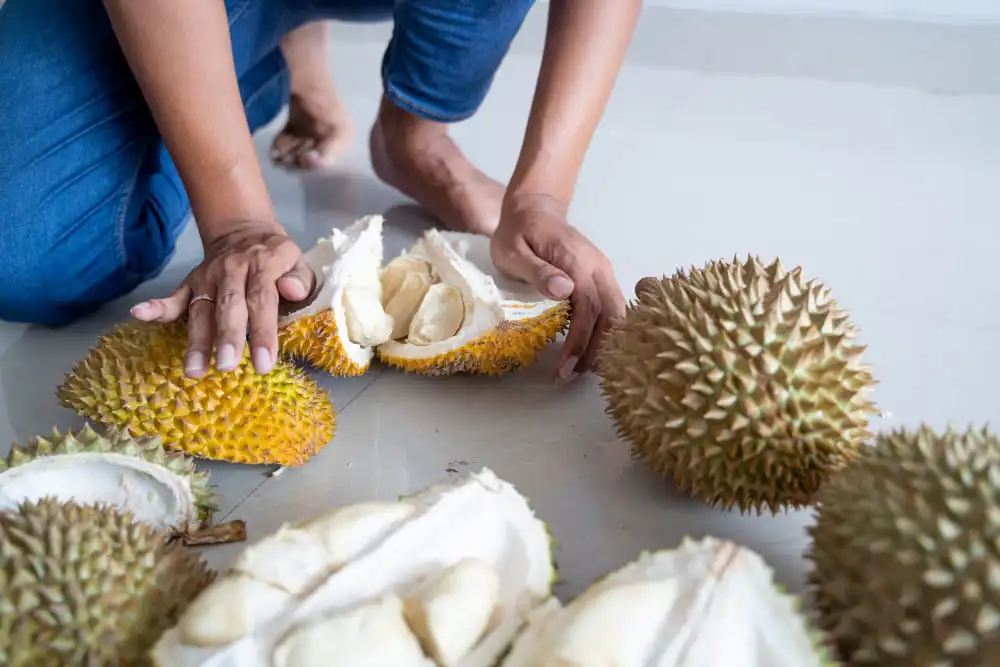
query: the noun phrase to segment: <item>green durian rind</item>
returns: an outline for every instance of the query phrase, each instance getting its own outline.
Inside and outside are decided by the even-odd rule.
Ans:
[[[26,445],[14,444],[6,457],[0,459],[0,475],[7,471],[45,457],[111,453],[138,458],[168,470],[174,475],[188,480],[194,497],[198,520],[203,523],[208,522],[218,509],[218,500],[208,473],[197,470],[193,460],[179,452],[166,451],[159,437],[133,437],[126,431],[108,427],[104,435],[99,433],[88,423],[77,431],[67,430],[64,434],[55,428],[49,437],[37,436],[30,439]]]

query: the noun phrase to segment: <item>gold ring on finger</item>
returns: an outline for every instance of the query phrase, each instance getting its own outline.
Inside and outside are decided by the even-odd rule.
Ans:
[[[207,301],[211,303],[215,303],[215,299],[208,294],[199,294],[191,299],[189,303],[189,308],[197,302],[202,300]]]

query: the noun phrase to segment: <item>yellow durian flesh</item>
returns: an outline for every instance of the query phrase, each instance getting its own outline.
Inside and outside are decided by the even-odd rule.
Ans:
[[[405,339],[399,336],[403,326],[397,321],[392,339],[376,347],[377,355],[384,363],[405,371],[429,375],[448,375],[462,373],[498,374],[515,370],[535,359],[539,351],[553,341],[568,326],[569,306],[567,302],[548,300],[529,285],[504,278],[491,262],[488,237],[431,230],[403,257],[411,258],[408,264],[397,267],[392,278],[384,283],[402,285],[408,276],[418,273],[425,275],[425,267],[415,260],[422,260],[430,266],[432,283],[413,312],[387,303],[386,309],[394,315],[405,312],[410,321]]]
[[[268,375],[257,374],[251,362],[249,346],[245,347],[238,367],[230,372],[219,372],[211,364],[205,376],[195,380],[184,375],[184,356],[188,346],[187,324],[180,322],[166,324],[130,322],[115,327],[70,371],[56,391],[61,404],[93,422],[126,431],[134,437],[158,436],[166,449],[182,451],[194,457],[250,464],[302,465],[325,446],[334,436],[335,413],[326,391],[288,361],[279,359]]]
[[[335,376],[358,376],[366,372],[373,357],[372,347],[391,338],[393,323],[383,308],[383,291],[380,269],[383,253],[383,217],[375,215],[361,218],[343,230],[333,229],[331,236],[320,239],[304,256],[315,274],[317,283],[313,295],[305,306],[279,317],[279,346],[282,353],[304,361]]]
[[[433,279],[429,272],[411,272],[406,275],[397,289],[387,299],[385,311],[393,320],[393,327],[391,335],[392,340],[406,339],[411,330],[411,325],[427,294],[433,284]]]
[[[276,664],[308,664],[324,651],[343,651],[353,665],[375,664],[391,648],[399,663],[434,667],[434,654],[455,667],[493,667],[531,611],[550,597],[554,572],[550,540],[545,525],[535,517],[526,500],[511,486],[486,469],[400,499],[398,511],[389,503],[371,503],[366,510],[350,505],[333,513],[287,526],[248,548],[235,567],[196,600],[190,613],[163,635],[152,653],[158,667],[272,667]],[[381,626],[386,632],[376,643],[349,636],[366,619]],[[338,545],[342,553],[327,552],[326,561],[295,557],[295,550]],[[292,530],[308,534],[308,538],[287,539]],[[292,576],[294,569],[308,570]]]

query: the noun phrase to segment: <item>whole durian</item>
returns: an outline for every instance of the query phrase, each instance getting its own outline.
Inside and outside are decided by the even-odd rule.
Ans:
[[[732,262],[715,262],[667,277],[640,281],[623,320],[615,324],[602,346],[597,366],[608,411],[619,432],[658,473],[671,476],[677,486],[711,505],[757,511],[807,506],[826,478],[854,458],[869,435],[867,418],[876,411],[865,393],[875,383],[869,370],[860,360],[864,347],[855,342],[856,332],[847,314],[818,282],[803,280],[801,267],[786,272],[778,260],[766,267],[755,257],[742,263],[735,257]]]
[[[245,349],[239,367],[226,373],[212,368],[200,380],[184,376],[183,359],[188,342],[185,323],[149,324],[131,322],[117,326],[110,334],[102,336],[97,346],[69,372],[57,392],[62,405],[95,422],[125,430],[134,436],[159,436],[168,450],[180,450],[195,457],[251,464],[303,465],[333,438],[335,414],[326,392],[301,370],[287,361],[279,360],[267,375],[258,374],[251,365],[249,349]]]
[[[941,435],[925,425],[915,430],[902,429],[877,435],[874,447],[831,479],[817,495],[817,520],[810,530],[812,541],[807,557],[814,563],[809,578],[821,624],[836,644],[846,667],[977,667],[1000,664],[1000,439],[987,429],[959,432],[950,427]]]
[[[148,664],[148,653],[161,634],[179,618],[189,604],[215,577],[198,555],[175,542],[168,543],[164,534],[143,522],[135,522],[132,515],[107,505],[80,505],[48,499],[21,504],[16,511],[0,512],[0,664],[10,667],[71,666],[102,667],[129,667]]]

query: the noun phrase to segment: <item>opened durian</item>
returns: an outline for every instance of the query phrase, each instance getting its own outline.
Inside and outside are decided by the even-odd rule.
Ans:
[[[492,667],[532,610],[549,598],[554,574],[548,531],[514,487],[487,469],[441,484],[395,502],[372,502],[344,507],[283,528],[246,549],[228,572],[194,602],[176,626],[163,635],[152,656],[160,667],[230,666],[249,667],[387,667]]]
[[[218,507],[207,473],[197,471],[192,461],[183,455],[165,451],[159,438],[133,438],[112,428],[104,438],[87,425],[77,432],[62,434],[55,430],[50,438],[35,437],[26,446],[14,445],[5,460],[0,459],[0,510],[12,510],[25,501],[38,501],[46,497],[83,504],[104,503],[129,512],[137,519],[164,531],[182,533],[200,528]]]
[[[386,364],[410,372],[432,375],[467,373],[500,374],[529,363],[568,326],[569,303],[549,300],[526,285],[503,279],[490,260],[488,237],[430,230],[410,250],[382,266],[382,216],[368,216],[320,241],[305,255],[319,279],[318,290],[308,306],[281,318],[279,338],[282,352],[339,376],[363,375],[376,355]]]
[[[15,510],[0,512],[0,664],[10,667],[75,666],[139,667],[147,665],[148,653],[163,631],[174,624],[189,604],[215,577],[197,554],[175,542],[167,544],[165,534],[110,505],[81,505],[48,499],[24,503]]]
[[[554,598],[534,613],[499,667],[719,667],[833,667],[824,647],[799,610],[799,602],[776,585],[770,569],[759,555],[735,544],[708,537],[698,540],[685,539],[677,549],[642,554],[637,560],[597,581],[564,608]]]
[[[231,372],[220,372],[211,367],[204,377],[195,380],[184,375],[183,358],[187,345],[186,325],[178,322],[165,325],[130,323],[117,326],[110,334],[102,336],[97,346],[69,372],[57,392],[62,405],[97,423],[126,430],[134,436],[159,436],[167,449],[183,451],[195,457],[253,464],[302,465],[333,438],[335,414],[326,392],[298,368],[280,359],[268,375],[256,374],[246,348],[239,366]]]
[[[949,427],[943,434],[923,425],[915,430],[902,429],[878,435],[872,448],[828,482],[817,496],[817,522],[809,529],[812,541],[807,557],[814,563],[809,578],[822,626],[838,649],[845,667],[975,667],[1000,664],[1000,437],[986,429],[961,432]]]
[[[860,358],[865,347],[855,343],[856,331],[845,312],[816,280],[804,281],[800,267],[786,272],[777,260],[765,268],[755,257],[741,263],[736,258],[660,279],[641,279],[623,321],[616,323],[602,347],[597,366],[608,411],[619,432],[658,473],[672,477],[677,487],[713,505],[759,512],[808,505],[827,478],[856,456],[869,434],[867,417],[876,410],[865,394],[876,382]]]

